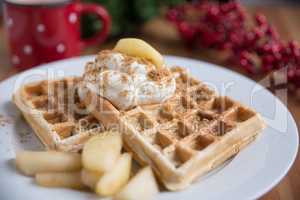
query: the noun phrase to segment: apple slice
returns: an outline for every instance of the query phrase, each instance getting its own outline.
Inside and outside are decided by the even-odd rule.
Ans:
[[[81,172],[81,179],[82,183],[90,188],[90,189],[94,190],[97,183],[101,176],[101,173],[96,172],[87,170],[86,169],[82,169]]]
[[[113,195],[119,191],[128,181],[130,176],[131,168],[132,158],[131,154],[127,153],[125,153],[120,156],[118,160],[112,169],[104,174],[99,180],[96,186],[96,192],[98,195],[105,196],[109,196]]]
[[[26,175],[30,176],[34,175],[38,173],[49,172],[60,172],[77,171],[81,169],[81,155],[77,153],[58,152],[54,151],[37,152],[31,151],[21,151],[16,153],[16,166],[19,171]]]
[[[150,45],[144,41],[140,39],[132,38],[125,38],[119,40],[114,48],[114,50],[131,56],[134,56],[143,58],[148,59],[152,62],[158,67],[162,66],[164,62],[163,59],[162,55]]]
[[[83,167],[88,170],[100,173],[103,173],[111,169],[114,165],[120,155],[122,147],[122,140],[121,136],[119,132],[105,132],[100,135],[95,136],[89,139],[83,147],[82,158]]]
[[[81,189],[85,188],[85,186],[81,181],[81,179],[80,172],[49,172],[45,173],[39,173],[35,175],[35,179],[37,184],[46,187],[60,187],[77,189]]]
[[[138,172],[118,194],[114,196],[113,200],[141,200],[139,199],[148,200],[153,199],[155,195],[159,192],[158,186],[152,171],[150,167],[145,167]]]

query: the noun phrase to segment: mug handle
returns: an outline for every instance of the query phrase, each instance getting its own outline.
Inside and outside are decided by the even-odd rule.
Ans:
[[[100,21],[101,19],[102,23],[102,27],[100,31],[94,36],[90,38],[84,39],[81,40],[82,46],[84,48],[93,45],[102,43],[107,37],[109,33],[111,25],[111,20],[110,16],[106,10],[106,9],[99,5],[91,4],[87,3],[81,4],[83,3],[79,3],[78,7],[79,15],[93,13],[97,15]]]

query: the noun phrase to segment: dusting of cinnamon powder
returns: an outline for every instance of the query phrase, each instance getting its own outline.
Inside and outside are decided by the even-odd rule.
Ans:
[[[168,77],[172,76],[171,75],[170,71],[164,68],[160,69],[152,70],[149,72],[148,73],[149,80],[150,78],[151,80],[159,82],[167,78]]]

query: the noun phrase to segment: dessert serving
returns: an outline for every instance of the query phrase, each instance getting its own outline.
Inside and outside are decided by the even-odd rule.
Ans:
[[[123,131],[123,140],[128,151],[133,152],[134,157],[142,164],[150,165],[164,185],[171,190],[177,190],[185,188],[197,177],[213,169],[238,152],[243,147],[252,141],[263,128],[264,124],[259,115],[254,111],[227,97],[220,97],[201,82],[193,78],[182,68],[173,68],[169,70],[162,65],[151,68],[153,64],[148,64],[148,70],[143,82],[137,84],[143,88],[134,92],[152,102],[139,103],[139,99],[131,98],[123,99],[122,94],[125,90],[121,90],[117,96],[122,103],[137,102],[138,106],[131,108],[127,106],[122,106],[110,96],[100,94],[90,87],[86,86],[85,95],[81,95],[83,101],[93,114],[107,128],[113,123],[118,123]],[[102,74],[106,72],[106,68],[113,69],[121,68],[130,71],[135,75],[135,70],[140,58],[128,57],[127,55],[135,55],[132,45],[140,48],[148,45],[137,39],[135,44],[131,39],[126,45],[123,39],[122,46],[131,46],[132,48],[127,49],[117,44],[115,51],[119,50],[125,54],[123,57],[118,53],[110,52],[109,60],[105,61],[102,51],[97,57],[94,63],[88,63],[83,79],[85,85],[96,80],[89,77],[91,70],[95,77],[101,77],[96,83],[104,83],[103,90],[112,89],[104,86],[111,81],[101,81]],[[148,58],[157,54],[149,53]],[[145,94],[149,94],[152,98],[148,98]],[[173,90],[173,85],[176,85],[176,90]],[[156,51],[150,48],[149,52]],[[154,98],[156,95],[161,98]],[[140,91],[145,92],[140,95]],[[126,96],[130,96],[128,91]]]
[[[193,77],[185,70],[179,67],[168,68],[159,52],[143,41],[138,39],[121,39],[113,50],[105,50],[100,52],[93,61],[87,63],[82,77],[75,78],[67,77],[63,80],[46,80],[26,85],[19,89],[15,94],[13,100],[46,147],[51,150],[64,151],[59,153],[74,156],[74,152],[82,152],[81,154],[75,153],[81,160],[80,167],[70,170],[50,170],[50,174],[42,175],[49,170],[40,170],[30,173],[35,175],[38,183],[42,185],[59,186],[80,188],[89,187],[102,196],[113,196],[117,199],[139,199],[153,196],[158,190],[152,170],[159,181],[169,190],[180,190],[189,186],[197,177],[201,176],[222,164],[254,140],[265,126],[263,121],[257,112],[226,96],[220,96],[202,82]],[[131,163],[131,157],[142,166],[147,166],[130,179]],[[21,156],[17,157],[19,169],[24,172],[27,168],[21,167],[27,164]],[[54,176],[63,181],[54,183],[50,180],[52,172]],[[52,159],[54,163],[48,162],[52,167],[57,159]],[[67,173],[63,178],[57,173]],[[123,146],[127,153],[122,153]],[[137,190],[144,187],[148,189]],[[50,152],[42,152],[46,155]]]

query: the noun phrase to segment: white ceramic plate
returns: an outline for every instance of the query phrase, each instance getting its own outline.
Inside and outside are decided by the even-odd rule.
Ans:
[[[252,81],[238,74],[211,64],[189,59],[170,56],[166,56],[167,64],[183,66],[187,67],[192,74],[216,89],[221,94],[229,96],[257,110],[263,116],[266,121],[268,126],[257,140],[251,144],[231,160],[212,172],[196,181],[193,185],[184,191],[176,192],[162,192],[156,198],[162,200],[171,199],[184,199],[188,200],[199,199],[252,199],[257,198],[267,192],[281,180],[288,171],[292,164],[296,156],[298,147],[298,136],[296,124],[292,116],[284,105],[280,101],[264,88]],[[83,192],[66,189],[52,189],[40,187],[34,184],[33,179],[19,174],[15,169],[14,165],[15,151],[22,149],[42,149],[41,145],[30,128],[21,117],[20,113],[11,101],[12,91],[25,81],[29,81],[47,78],[46,73],[51,77],[60,77],[70,75],[81,75],[84,65],[88,61],[93,60],[92,55],[87,57],[75,58],[65,60],[44,65],[13,77],[5,81],[0,84],[0,114],[11,120],[11,123],[0,126],[0,200],[34,199],[53,200],[63,200],[70,199],[75,200],[98,199],[97,195],[87,192]]]

